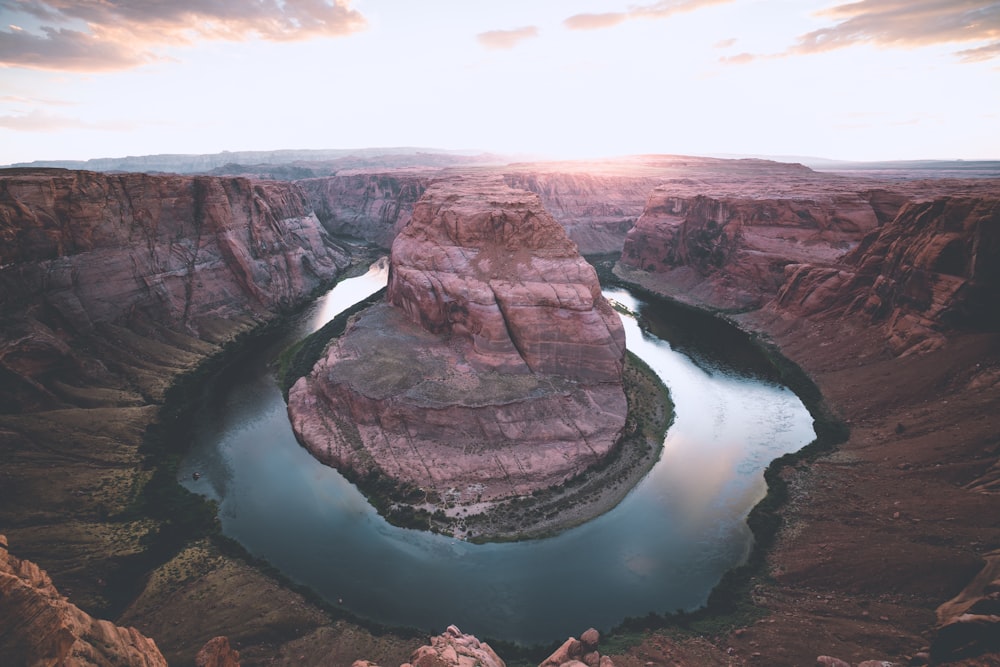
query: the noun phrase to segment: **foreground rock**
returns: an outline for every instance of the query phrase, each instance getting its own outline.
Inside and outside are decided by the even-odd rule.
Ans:
[[[408,662],[399,667],[505,667],[504,661],[485,643],[479,641],[476,637],[462,633],[456,626],[452,625],[443,634],[431,638],[430,644],[416,649]],[[538,667],[615,667],[610,657],[601,655],[598,651],[599,632],[592,628],[584,632],[579,639],[571,636],[551,655],[542,662]],[[365,660],[359,660],[354,662],[352,667],[380,667],[375,663]]]
[[[373,308],[355,320],[308,376],[299,380],[289,393],[289,411],[295,431],[314,456],[357,477],[386,476],[400,484],[464,506],[525,494],[561,483],[607,457],[622,434],[627,409],[622,384],[624,333],[620,320],[602,296],[594,269],[579,256],[575,246],[531,193],[512,190],[495,180],[458,179],[431,186],[417,205],[412,220],[393,245],[387,303]]]
[[[121,628],[107,621],[95,619],[72,604],[56,590],[46,572],[33,563],[11,556],[7,549],[7,537],[0,535],[0,653],[5,665],[58,665],[66,667],[83,667],[89,665],[119,665],[133,667],[166,667],[167,663],[153,640],[144,636],[133,628]]]

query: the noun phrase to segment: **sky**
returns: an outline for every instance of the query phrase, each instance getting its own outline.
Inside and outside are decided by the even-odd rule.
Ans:
[[[851,160],[934,159],[1000,159],[1000,2],[957,0],[503,0],[0,0],[0,164],[37,160],[250,150],[403,146],[480,150],[539,157],[585,158],[644,153],[809,156]]]

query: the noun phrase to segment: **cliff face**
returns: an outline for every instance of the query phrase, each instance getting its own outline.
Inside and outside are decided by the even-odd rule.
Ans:
[[[388,248],[397,234],[409,221],[414,205],[431,181],[430,174],[384,173],[360,173],[322,178],[300,180],[295,183],[305,192],[316,215],[325,228],[330,233],[355,237]]]
[[[153,321],[168,322],[198,331],[200,318],[251,315],[288,306],[328,277],[346,260],[319,227],[302,192],[288,184],[205,177],[158,176],[142,174],[108,175],[89,172],[17,171],[0,176],[0,235],[5,240],[0,253],[0,303],[6,308],[43,303],[76,329],[88,330],[97,322],[114,321],[137,311]]]
[[[787,279],[776,299],[775,307],[800,316],[854,314],[885,326],[894,353],[927,351],[943,344],[947,330],[961,329],[997,331],[1000,327],[1000,313],[996,308],[1000,295],[1000,199],[951,197],[907,204],[893,221],[868,236],[835,267],[798,264],[787,266]]]
[[[541,171],[516,171],[503,173],[503,181],[512,188],[533,192],[539,196],[545,209],[559,222],[583,254],[620,252],[627,232],[641,213],[649,192],[664,179],[651,176],[637,176]],[[388,248],[410,219],[414,205],[429,185],[438,180],[449,177],[447,171],[423,171],[377,173],[351,173],[321,178],[299,180],[295,182],[306,194],[318,218],[330,233],[355,237]],[[498,170],[484,168],[482,172],[500,174]]]
[[[831,261],[841,254],[864,233],[878,226],[878,217],[872,206],[861,196],[831,195],[808,198],[792,197],[788,198],[745,196],[677,196],[671,186],[663,186],[653,191],[641,217],[626,239],[621,261],[625,265],[651,273],[678,272],[680,278],[708,299],[721,301],[734,308],[759,307],[776,293],[784,280],[784,265],[796,260]]]
[[[624,334],[619,318],[603,298],[594,269],[579,255],[576,246],[532,194],[487,182],[473,181],[470,187],[443,186],[429,190],[416,209],[411,223],[394,242],[387,299],[431,333],[466,338],[471,344],[471,355],[485,367],[512,372],[546,373],[599,382],[620,382],[624,351]]]
[[[642,213],[649,194],[664,179],[653,176],[636,176],[563,172],[526,171],[504,173],[504,181],[509,187],[537,193],[547,211],[561,224],[583,254],[595,254],[620,252],[628,232]]]
[[[289,392],[289,412],[298,437],[321,460],[355,474],[379,473],[465,504],[494,500],[556,485],[606,457],[621,434],[627,409],[621,382],[625,336],[619,319],[601,295],[596,275],[534,195],[492,181],[456,179],[430,187],[415,208],[412,220],[393,245],[387,304],[375,307],[354,321],[307,377],[301,378]]]
[[[72,604],[57,591],[47,573],[32,562],[19,559],[8,553],[6,536],[0,535],[0,655],[8,665],[58,665],[62,667],[84,667],[92,665],[120,665],[124,667],[166,667],[167,663],[154,642],[133,628],[122,628],[107,621],[95,619]]]
[[[234,179],[133,174],[115,175],[54,170],[11,170],[0,174],[0,305],[8,319],[0,345],[0,372],[18,388],[4,400],[25,407],[22,399],[30,395],[43,402],[49,376],[61,371],[63,381],[76,381],[92,364],[81,358],[67,343],[80,335],[108,339],[108,327],[120,327],[167,344],[165,329],[205,341],[217,342],[296,303],[347,264],[347,254],[335,246],[312,213],[306,198],[294,185]]]

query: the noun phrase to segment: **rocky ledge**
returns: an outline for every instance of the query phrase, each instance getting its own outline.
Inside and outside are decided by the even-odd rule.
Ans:
[[[627,409],[622,383],[625,343],[621,321],[601,294],[597,275],[533,193],[509,189],[498,180],[457,179],[432,185],[414,208],[413,218],[393,244],[387,301],[358,316],[307,376],[299,379],[289,392],[289,414],[298,437],[317,458],[357,478],[385,478],[413,492],[413,504],[441,502],[477,514],[500,500],[559,485],[608,457],[623,434]]]

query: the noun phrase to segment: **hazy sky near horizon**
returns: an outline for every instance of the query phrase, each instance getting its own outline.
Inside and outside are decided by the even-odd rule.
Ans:
[[[211,153],[226,150],[415,146],[561,157],[591,157],[640,153],[796,155],[862,160],[935,158],[1000,159],[1000,2],[961,0],[512,0],[501,2],[443,0],[0,0],[0,164],[43,159],[80,159],[161,153]]]

